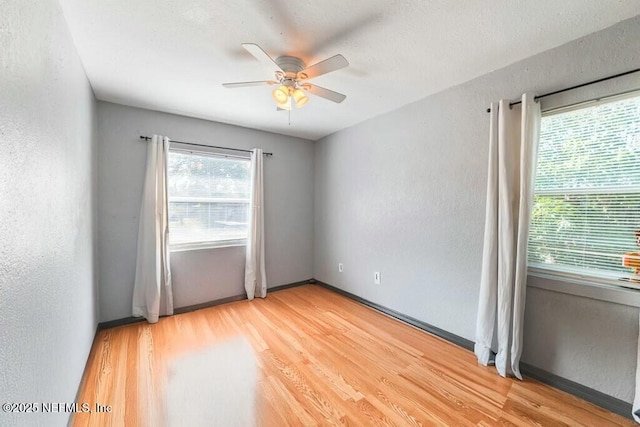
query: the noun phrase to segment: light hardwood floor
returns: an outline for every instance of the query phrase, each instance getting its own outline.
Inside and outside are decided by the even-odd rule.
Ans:
[[[97,336],[89,358],[78,401],[88,402],[93,410],[96,402],[113,407],[110,413],[77,413],[71,424],[77,426],[154,426],[167,425],[168,419],[179,425],[191,425],[194,421],[184,412],[176,423],[175,411],[214,408],[214,417],[252,408],[248,419],[265,426],[310,425],[413,425],[480,426],[507,425],[576,426],[636,425],[631,421],[567,394],[532,380],[520,381],[498,377],[493,368],[479,367],[471,352],[388,317],[329,290],[314,284],[270,293],[265,300],[241,301],[161,319],[156,325],[141,323],[101,331]],[[253,379],[247,364],[247,348],[257,367]],[[239,426],[247,422],[247,413],[237,413]],[[220,425],[230,425],[228,419],[218,419]],[[231,384],[238,375],[241,385]],[[189,408],[184,402],[196,402]]]

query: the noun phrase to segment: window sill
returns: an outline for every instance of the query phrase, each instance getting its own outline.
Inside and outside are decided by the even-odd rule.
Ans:
[[[246,246],[246,239],[236,239],[232,240],[228,240],[208,242],[187,243],[183,243],[170,245],[170,252],[179,252],[210,249],[242,246]]]
[[[635,289],[628,288],[613,284],[613,281],[591,277],[576,275],[567,273],[555,272],[529,267],[527,285],[531,287],[573,295],[624,305],[636,307],[640,307],[640,285]]]

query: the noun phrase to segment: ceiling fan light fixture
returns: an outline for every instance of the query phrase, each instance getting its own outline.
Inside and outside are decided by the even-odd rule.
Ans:
[[[295,102],[297,108],[299,108],[303,107],[307,103],[309,99],[304,92],[300,89],[295,89],[293,92],[292,96]]]
[[[318,86],[306,83],[306,81],[346,67],[350,64],[342,55],[338,54],[307,67],[304,61],[297,57],[282,55],[273,60],[261,47],[254,43],[243,43],[242,45],[252,56],[275,72],[275,80],[223,83],[225,88],[237,88],[268,85],[277,87],[271,92],[278,109],[291,111],[294,102],[299,109],[308,103],[308,92],[314,95],[336,103],[342,102],[347,96]]]
[[[272,91],[272,96],[274,100],[275,100],[277,104],[286,104],[289,99],[289,91],[287,87],[283,85],[282,85]]]
[[[288,100],[283,103],[280,103],[276,102],[277,107],[283,110],[288,110],[289,112],[292,108],[291,106],[291,102],[289,102],[289,100]]]

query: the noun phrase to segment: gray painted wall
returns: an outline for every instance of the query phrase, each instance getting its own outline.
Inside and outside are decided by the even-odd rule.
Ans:
[[[543,93],[635,68],[640,64],[640,16],[608,29],[528,59],[322,139],[315,146],[315,202],[314,277],[360,296],[469,339],[474,339],[481,266],[488,150],[488,117],[486,110],[490,102],[502,98],[517,98],[523,92]],[[627,401],[632,402],[638,327],[638,310],[634,308],[530,287],[526,307],[524,361],[535,366]],[[382,285],[374,285],[373,271],[381,271]],[[344,263],[344,273],[338,273],[338,262]]]
[[[8,0],[2,2],[2,17],[0,27],[0,144],[2,151],[0,158],[0,319],[0,402],[74,402],[98,322],[96,251],[96,103],[57,1]],[[13,414],[0,412],[0,426],[65,425],[70,414]]]
[[[142,192],[145,163],[146,144],[139,139],[139,135],[163,134],[177,140],[247,149],[257,147],[273,152],[275,156],[264,158],[265,193],[266,263],[268,283],[270,287],[312,278],[313,252],[313,143],[309,141],[235,126],[102,102],[98,102],[98,193],[99,254],[101,321],[130,317],[135,265],[138,221]],[[244,261],[244,246],[171,253],[171,263],[174,286],[175,307],[180,307],[209,301],[243,293]]]

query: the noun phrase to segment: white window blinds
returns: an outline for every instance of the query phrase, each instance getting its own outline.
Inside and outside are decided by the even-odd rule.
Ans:
[[[188,248],[214,242],[221,243],[236,241],[247,238],[247,217],[250,198],[250,160],[241,158],[228,158],[206,154],[178,151],[170,151],[168,159],[169,232],[171,248]]]
[[[534,203],[528,253],[529,266],[613,279],[630,278],[633,274],[633,268],[623,266],[623,254],[640,251],[636,241],[636,231],[640,229],[640,95],[554,113],[542,117]]]

